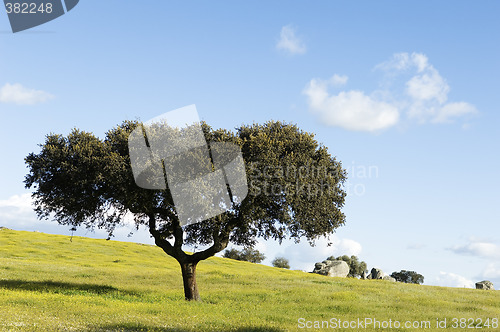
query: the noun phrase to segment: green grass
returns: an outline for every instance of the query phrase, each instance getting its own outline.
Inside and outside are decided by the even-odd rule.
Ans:
[[[298,328],[298,319],[303,318],[307,321],[324,321],[336,318],[343,320],[371,318],[381,321],[430,321],[435,331],[436,319],[447,319],[449,328],[453,318],[500,319],[500,292],[403,284],[384,281],[331,278],[298,271],[291,271],[215,257],[199,263],[197,273],[201,302],[184,301],[180,269],[176,261],[165,254],[157,247],[130,243],[74,237],[71,242],[69,236],[51,235],[34,232],[4,230],[0,230],[0,331],[278,331],[311,330]],[[400,327],[392,331],[413,331],[418,329]],[[357,331],[357,329],[329,328],[336,331]],[[362,331],[388,330],[370,327]],[[481,331],[499,330],[491,327]]]

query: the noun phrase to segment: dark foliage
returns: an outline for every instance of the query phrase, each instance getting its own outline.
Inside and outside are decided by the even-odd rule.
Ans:
[[[265,255],[257,250],[252,248],[246,248],[241,251],[240,251],[236,249],[229,249],[225,251],[223,257],[242,261],[247,261],[253,263],[258,263],[262,262],[265,258]]]
[[[407,283],[422,284],[424,281],[424,276],[421,275],[414,271],[401,270],[400,272],[393,272],[390,276],[396,279],[396,281]]]

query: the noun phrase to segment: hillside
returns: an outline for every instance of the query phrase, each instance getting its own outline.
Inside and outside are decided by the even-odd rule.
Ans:
[[[292,271],[216,257],[200,263],[198,267],[198,281],[202,302],[188,302],[184,300],[180,270],[176,262],[156,247],[131,243],[73,237],[30,232],[15,231],[3,229],[0,233],[0,331],[270,331],[315,330],[298,327],[318,321],[354,321],[368,319],[377,320],[379,324],[400,322],[401,328],[392,330],[397,331],[418,330],[414,328],[404,329],[405,322],[430,321],[432,330],[436,330],[436,319],[446,320],[450,329],[454,318],[461,318],[487,321],[490,327],[483,326],[482,331],[499,330],[492,324],[500,318],[500,292],[413,285],[380,281],[330,278],[297,271]],[[344,329],[331,326],[328,330],[362,331],[391,330],[369,326]]]

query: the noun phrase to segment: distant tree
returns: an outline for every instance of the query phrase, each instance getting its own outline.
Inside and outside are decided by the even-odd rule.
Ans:
[[[276,257],[272,262],[273,266],[279,268],[281,268],[290,269],[289,260],[283,257]]]
[[[393,272],[390,276],[396,279],[396,281],[407,283],[422,284],[424,281],[424,276],[414,271],[401,270],[400,272]]]
[[[246,248],[242,250],[242,260],[244,260],[253,263],[258,263],[262,262],[265,258],[265,255],[257,250],[252,248]]]
[[[202,122],[202,129],[210,154],[209,158],[197,158],[199,149],[191,149],[188,155],[180,153],[172,155],[171,151],[183,146],[154,146],[154,154],[164,156],[158,169],[156,160],[150,159],[151,154],[139,152],[153,151],[147,144],[165,137],[199,137],[197,126],[189,126],[183,129],[158,125],[150,126],[146,135],[144,125],[137,121],[127,121],[110,130],[101,138],[91,133],[75,129],[67,135],[49,134],[37,152],[31,153],[25,158],[29,172],[25,179],[26,188],[31,190],[35,211],[40,219],[52,219],[60,224],[75,228],[104,229],[112,236],[116,227],[121,226],[126,215],[132,214],[138,230],[145,225],[158,247],[178,261],[182,274],[185,298],[190,301],[200,299],[196,279],[196,268],[198,263],[227,248],[229,243],[252,247],[258,238],[281,241],[287,239],[314,241],[320,237],[329,235],[346,222],[342,210],[346,194],[343,185],[348,175],[340,162],[330,154],[327,148],[316,141],[313,134],[300,130],[297,126],[273,121],[262,124],[243,125],[234,131],[214,129]],[[211,161],[216,147],[226,144],[240,146],[249,192],[243,200],[232,194],[229,202],[223,202],[226,212],[202,221],[183,224],[174,203],[170,179],[165,183],[166,166],[171,167],[186,157],[193,162],[193,169],[180,169],[178,183],[184,183],[184,194],[206,188],[187,187],[188,182],[179,181],[192,175],[197,168],[212,171],[216,167]],[[132,149],[132,154],[141,155],[148,170],[140,174],[148,181],[160,179],[161,189],[145,189],[137,185],[131,163],[131,148],[128,140],[130,135],[143,138],[146,151]],[[206,246],[204,250],[191,254],[183,250],[183,245]],[[215,200],[210,203],[220,209],[222,202]],[[228,195],[229,188],[213,188]],[[204,203],[193,201],[193,209]]]
[[[350,257],[346,255],[345,255],[337,257],[331,256],[326,259],[331,260],[340,260],[345,261],[348,265],[350,270],[349,271],[348,277],[361,277],[364,272],[365,272],[367,268],[367,264],[363,261],[360,262],[357,256],[353,255]]]
[[[253,263],[258,263],[262,262],[265,258],[265,255],[261,253],[257,250],[252,248],[246,248],[241,251],[240,251],[236,249],[229,249],[225,251],[223,257],[242,261],[247,261]]]
[[[237,260],[242,260],[241,257],[241,253],[239,250],[235,249],[226,249],[223,255],[224,258],[227,258]]]

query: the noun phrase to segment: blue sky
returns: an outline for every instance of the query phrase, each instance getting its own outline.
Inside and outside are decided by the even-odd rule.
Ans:
[[[311,132],[350,170],[349,193],[344,210],[348,222],[333,235],[334,245],[327,248],[323,239],[313,248],[302,244],[262,242],[257,247],[266,253],[266,265],[278,254],[290,259],[292,268],[310,270],[315,262],[332,255],[353,254],[388,273],[402,269],[413,270],[425,275],[425,284],[472,288],[473,282],[488,279],[500,286],[500,180],[498,84],[500,54],[498,2],[447,1],[317,2],[142,2],[104,1],[82,1],[72,11],[50,23],[12,35],[6,13],[0,13],[0,112],[3,125],[1,132],[0,225],[15,229],[68,234],[68,230],[47,222],[36,221],[22,182],[26,171],[23,159],[51,132],[66,134],[75,127],[103,136],[104,132],[126,119],[148,119],[177,108],[195,103],[201,118],[213,126],[230,129],[244,123],[261,123],[271,119],[292,122]],[[125,229],[117,233],[117,240],[150,241],[144,229],[129,239]],[[81,235],[105,237],[102,233],[91,234],[81,230]]]

